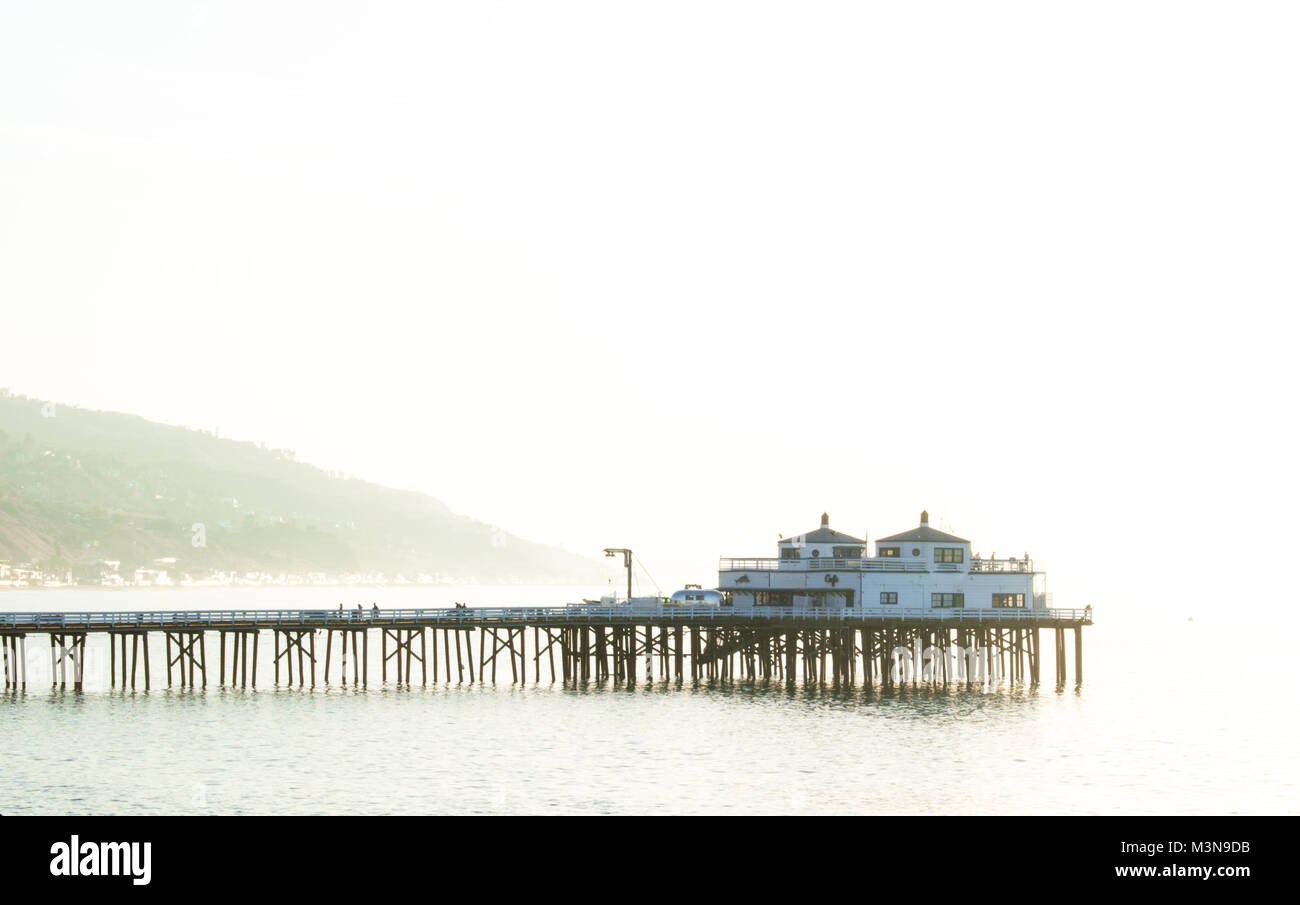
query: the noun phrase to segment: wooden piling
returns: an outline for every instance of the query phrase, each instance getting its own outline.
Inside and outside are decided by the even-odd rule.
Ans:
[[[1077,687],[1081,687],[1083,682],[1083,659],[1082,630],[1082,626],[1075,626],[1073,630],[1074,631],[1075,651],[1075,678]]]

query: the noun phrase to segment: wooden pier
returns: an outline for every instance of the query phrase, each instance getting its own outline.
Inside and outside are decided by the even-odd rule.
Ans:
[[[6,690],[27,688],[26,641],[29,636],[48,636],[53,687],[83,690],[88,634],[108,636],[110,688],[151,689],[150,643],[162,635],[166,687],[257,687],[260,635],[271,632],[275,686],[369,685],[371,636],[379,638],[380,681],[409,685],[436,682],[552,682],[692,680],[768,680],[865,687],[979,685],[995,682],[1031,686],[1041,684],[1043,632],[1053,634],[1056,687],[1067,685],[1068,632],[1073,632],[1075,685],[1083,676],[1082,628],[1092,624],[1092,609],[826,609],[641,606],[570,606],[391,610],[166,611],[131,613],[0,613],[0,638]],[[209,663],[211,635],[216,637],[216,664]]]

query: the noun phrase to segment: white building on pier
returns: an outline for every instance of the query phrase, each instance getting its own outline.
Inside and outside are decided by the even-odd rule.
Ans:
[[[1047,608],[1047,595],[1035,588],[1044,582],[1026,553],[1023,558],[995,559],[972,554],[970,541],[930,527],[928,513],[922,511],[919,527],[875,541],[875,556],[867,556],[867,541],[830,528],[828,514],[822,514],[820,527],[808,533],[779,540],[776,558],[720,560],[718,589],[730,595],[732,605],[738,609],[765,606],[879,609],[1002,608]]]

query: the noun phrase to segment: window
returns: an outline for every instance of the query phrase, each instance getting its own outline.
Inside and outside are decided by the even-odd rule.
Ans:
[[[962,563],[964,560],[964,548],[941,548],[934,548],[935,563]]]
[[[1025,605],[1025,595],[1022,593],[996,593],[992,595],[992,606],[996,608],[1023,608]]]
[[[964,608],[964,593],[932,593],[932,608]]]
[[[896,605],[898,601],[898,596],[897,592],[892,592],[882,591],[880,594],[880,605]]]
[[[900,557],[900,548],[896,546],[892,546],[888,547],[877,547],[877,556],[887,558],[896,558]]]
[[[799,559],[800,557],[800,552],[798,548],[792,547],[781,548],[781,558],[786,560]]]
[[[832,552],[834,558],[860,558],[861,554],[860,548],[852,546],[845,546],[841,547],[834,547]]]

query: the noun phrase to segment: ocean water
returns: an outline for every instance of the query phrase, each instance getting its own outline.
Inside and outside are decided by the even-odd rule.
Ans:
[[[899,688],[889,692],[758,682],[644,681],[632,688],[597,682],[567,686],[547,678],[522,685],[436,682],[410,687],[380,683],[373,649],[370,687],[272,688],[269,635],[263,636],[258,690],[161,688],[162,640],[153,640],[153,691],[109,690],[107,641],[91,637],[85,692],[50,691],[49,648],[28,640],[28,690],[0,696],[0,814],[503,814],[507,813],[796,814],[1247,814],[1300,812],[1300,727],[1290,660],[1249,625],[1129,617],[1100,605],[1086,634],[1084,687]],[[477,604],[556,604],[582,595],[574,589],[516,588],[75,590],[0,591],[0,611],[333,607],[375,601],[383,608]],[[1043,676],[1053,677],[1049,634]]]

